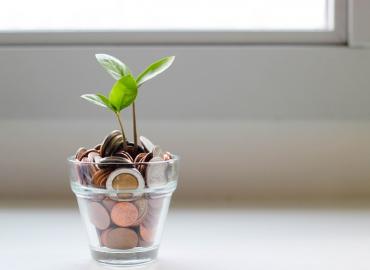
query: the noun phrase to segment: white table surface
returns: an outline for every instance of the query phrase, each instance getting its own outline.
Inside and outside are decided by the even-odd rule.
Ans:
[[[370,207],[347,207],[343,208],[321,207],[289,207],[285,206],[253,207],[249,206],[232,208],[200,207],[175,207],[170,210],[159,255],[157,262],[139,269],[183,270],[198,269],[206,270],[247,269],[275,270],[304,269],[370,269]],[[69,206],[51,206],[47,203],[28,206],[15,206],[11,204],[1,203],[0,208],[0,269],[9,270],[31,269],[70,270],[95,269],[110,269],[96,263],[90,258],[85,233],[77,209]]]

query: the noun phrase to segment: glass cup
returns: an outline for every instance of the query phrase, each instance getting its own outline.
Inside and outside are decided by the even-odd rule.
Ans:
[[[99,262],[108,264],[121,265],[134,265],[148,263],[156,259],[163,229],[172,194],[177,186],[179,162],[178,157],[173,155],[171,159],[163,161],[135,163],[131,164],[113,163],[104,163],[103,169],[100,163],[79,161],[72,157],[68,159],[70,167],[70,181],[71,187],[77,198],[80,212],[87,231],[92,257]]]

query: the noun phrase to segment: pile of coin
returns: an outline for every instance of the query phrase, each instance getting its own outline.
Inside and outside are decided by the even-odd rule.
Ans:
[[[108,135],[102,142],[91,149],[79,148],[75,156],[78,181],[82,185],[115,190],[134,189],[138,189],[146,187],[157,187],[165,184],[171,179],[171,163],[165,161],[172,160],[172,155],[168,152],[163,151],[160,146],[154,144],[148,139],[142,136],[140,138],[141,146],[130,143],[126,143],[126,149],[123,149],[123,138],[120,131],[115,130]]]
[[[101,246],[113,249],[129,249],[137,247],[146,247],[152,245],[156,237],[162,210],[163,204],[165,197],[159,198],[141,198],[130,201],[117,201],[107,197],[100,201],[86,200],[89,221],[96,229]]]
[[[100,242],[100,246],[113,249],[130,249],[136,247],[146,247],[152,245],[157,235],[158,227],[166,197],[158,197],[138,192],[134,195],[128,191],[141,190],[147,187],[159,187],[176,178],[173,174],[176,170],[173,167],[173,156],[168,152],[163,151],[159,146],[155,145],[148,139],[142,136],[140,138],[141,146],[127,142],[124,146],[121,131],[112,131],[101,143],[90,149],[79,148],[75,156],[75,162],[78,181],[81,185],[104,189],[108,190],[107,195],[101,195],[83,200],[86,205],[89,222],[95,227]]]

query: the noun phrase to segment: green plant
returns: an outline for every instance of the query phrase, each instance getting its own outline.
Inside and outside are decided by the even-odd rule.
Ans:
[[[175,58],[174,56],[165,57],[151,64],[135,78],[131,73],[130,69],[122,62],[118,59],[112,56],[105,54],[96,54],[96,59],[100,64],[116,81],[111,90],[108,97],[101,94],[83,94],[81,97],[97,105],[110,109],[115,115],[119,123],[123,138],[124,149],[126,149],[127,142],[122,121],[120,116],[120,112],[132,104],[133,127],[135,150],[137,147],[137,134],[136,115],[135,100],[137,96],[139,87],[145,82],[160,74],[161,73],[171,66]]]

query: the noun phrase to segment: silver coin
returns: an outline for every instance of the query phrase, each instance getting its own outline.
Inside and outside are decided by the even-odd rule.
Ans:
[[[116,169],[116,170],[109,174],[106,184],[106,188],[109,190],[115,190],[136,189],[143,189],[145,186],[145,182],[140,172],[135,169],[121,168],[120,169]],[[137,186],[135,187],[132,186]]]
[[[163,157],[165,153],[159,145],[156,145],[153,149],[152,151],[153,155],[153,157],[160,157],[162,161],[163,159]]]
[[[168,166],[166,174],[168,180],[167,180],[168,182],[172,181],[176,181],[178,178],[178,163],[173,160],[169,160],[168,162]]]
[[[146,171],[146,181],[148,186],[151,187],[156,187],[167,184],[167,168],[168,164],[161,158],[157,156],[154,156],[150,161],[147,166]]]
[[[114,200],[125,199],[131,198],[135,194],[126,192],[125,190],[134,190],[132,189],[139,190],[145,188],[145,183],[144,179],[139,171],[135,169],[124,168],[120,168],[110,173],[106,182],[106,187],[108,191],[115,191],[119,193],[114,193],[110,195],[110,198]],[[141,191],[140,193],[136,193],[137,196],[141,195]]]
[[[152,152],[155,146],[149,139],[143,136],[140,136],[140,140],[145,149],[149,152]]]
[[[102,158],[100,155],[99,156],[95,156],[93,161],[96,163],[99,163]]]

